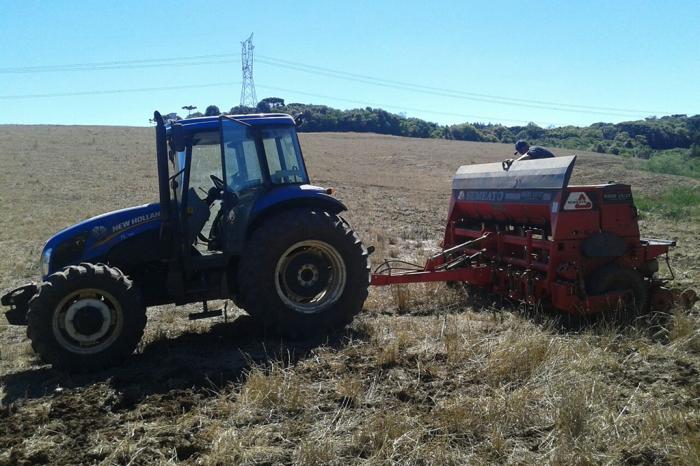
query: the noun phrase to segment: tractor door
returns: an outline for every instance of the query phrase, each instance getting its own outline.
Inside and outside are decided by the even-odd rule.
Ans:
[[[254,128],[242,122],[223,115],[220,120],[221,124],[221,152],[225,187],[221,209],[221,222],[220,229],[224,252],[231,254],[240,254],[243,244],[251,210],[256,200],[266,188],[269,183],[267,170],[260,141],[256,136]]]

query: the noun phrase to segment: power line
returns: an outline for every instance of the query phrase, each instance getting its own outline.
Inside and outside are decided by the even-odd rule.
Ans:
[[[141,88],[119,89],[99,90],[56,93],[13,95],[0,95],[0,100],[13,100],[26,99],[45,98],[62,97],[77,96],[98,95],[119,94],[123,93],[142,92],[173,90],[190,89],[227,86],[236,85],[241,83],[228,81],[224,82],[201,84],[186,85],[166,86]]]
[[[225,81],[201,84],[166,86],[140,88],[118,89],[56,93],[13,95],[0,95],[0,100],[9,100],[32,99],[64,97],[118,94],[136,92],[152,92],[174,90],[219,87],[227,87],[242,84],[240,82]],[[399,106],[394,104],[386,104],[349,99],[272,86],[258,84],[258,87],[275,91],[285,92],[312,97],[332,100],[377,108],[393,108],[406,111],[464,118],[470,118],[489,121],[508,121],[520,123],[528,123],[529,121],[477,115],[443,112],[426,109]]]
[[[200,84],[123,89],[116,89],[59,93],[32,94],[18,95],[0,95],[0,100],[11,100],[45,98],[80,96],[118,94],[136,92],[152,92],[174,90],[219,87],[224,87],[241,84],[240,82],[234,82],[228,81],[222,82]],[[464,118],[471,118],[481,120],[491,121],[495,120],[522,123],[527,123],[530,121],[487,116],[435,111],[427,109],[407,107],[393,104],[386,104],[349,99],[344,98],[301,91],[292,89],[263,85],[257,85],[259,87],[276,91],[287,92],[307,96],[338,101],[377,108],[393,108],[401,110],[446,116],[453,116]]]
[[[474,101],[517,107],[533,108],[563,112],[618,116],[625,117],[655,114],[660,115],[672,113],[667,112],[574,104],[483,94],[379,78],[361,74],[347,72],[266,56],[258,56],[258,61],[264,64],[298,71],[400,90]],[[0,74],[17,73],[31,73],[77,71],[94,71],[116,69],[146,68],[168,66],[192,66],[233,63],[237,54],[212,54],[206,55],[152,59],[83,63],[12,68],[0,68]]]
[[[258,85],[258,87],[264,88],[277,91],[294,93],[307,96],[333,100],[361,105],[366,107],[383,108],[393,108],[401,110],[447,116],[454,116],[462,118],[470,118],[485,121],[507,121],[527,124],[532,120],[526,120],[512,119],[479,115],[444,112],[401,106],[393,104],[385,104],[362,101],[312,93],[277,87],[264,85]]]
[[[352,73],[343,72],[330,69],[262,56],[259,56],[258,61],[264,64],[290,69],[302,72],[369,84],[395,89],[460,99],[512,106],[578,113],[623,116],[639,116],[645,114],[668,114],[671,112],[662,112],[646,110],[638,110],[591,106],[514,98],[467,92],[390,80]]]
[[[155,59],[146,59],[81,63],[18,67],[0,67],[0,74],[21,74],[54,72],[81,71],[96,71],[110,69],[169,66],[180,65],[220,63],[229,63],[235,60],[240,54],[212,54],[210,55],[205,55],[182,57],[171,57]]]

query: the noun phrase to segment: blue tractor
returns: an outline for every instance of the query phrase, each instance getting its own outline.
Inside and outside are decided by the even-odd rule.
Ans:
[[[1,297],[10,324],[25,325],[33,347],[43,360],[58,368],[71,371],[90,371],[116,364],[132,353],[143,335],[147,306],[203,302],[204,309],[189,318],[207,317],[216,314],[205,307],[208,300],[231,299],[270,332],[294,338],[314,336],[342,328],[360,311],[367,296],[369,281],[368,252],[345,220],[338,215],[347,208],[331,194],[333,190],[310,185],[297,135],[295,119],[285,114],[266,114],[194,118],[167,122],[155,112],[159,202],[111,212],[83,221],[58,233],[46,242],[41,257],[42,282],[26,284]]]

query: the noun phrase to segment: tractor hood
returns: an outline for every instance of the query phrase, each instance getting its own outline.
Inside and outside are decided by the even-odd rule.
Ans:
[[[115,245],[129,238],[148,230],[160,229],[160,204],[154,203],[128,208],[106,213],[89,219],[62,230],[47,241],[43,250],[41,260],[43,277],[67,265],[98,259],[102,257]]]

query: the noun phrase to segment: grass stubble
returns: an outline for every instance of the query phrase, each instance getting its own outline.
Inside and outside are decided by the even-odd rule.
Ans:
[[[579,330],[566,329],[553,316],[520,312],[517,307],[468,290],[429,284],[408,287],[372,289],[363,313],[340,336],[314,343],[284,342],[231,329],[237,325],[213,321],[189,322],[183,318],[192,308],[161,307],[151,312],[143,344],[126,366],[95,375],[73,376],[52,372],[35,359],[21,329],[0,325],[0,464],[63,463],[135,464],[459,464],[700,464],[700,381],[698,377],[700,322],[698,307],[644,319],[625,329],[603,321]],[[0,261],[3,287],[36,275],[35,261],[44,239],[61,227],[100,212],[148,200],[155,193],[154,162],[137,154],[150,154],[150,131],[134,128],[44,128],[46,137],[27,137],[28,127],[0,127],[3,146],[30,149],[23,158],[4,155],[1,194],[14,207],[2,215],[6,227],[0,236],[6,254]],[[318,134],[301,138],[313,178],[338,188],[350,208],[347,216],[366,243],[377,246],[373,261],[394,256],[420,263],[437,247],[444,223],[450,174],[461,162],[500,157],[506,146],[403,139],[379,136]],[[659,216],[651,210],[641,223],[646,234],[679,239],[679,246],[673,254],[679,286],[698,285],[698,247],[689,240],[699,231],[695,221]],[[627,170],[599,156],[583,154],[580,182],[601,181],[602,174],[629,177],[650,200],[664,192],[657,184],[676,183],[677,178]],[[53,191],[50,201],[34,192],[21,178]],[[109,184],[123,187],[126,195],[102,188]],[[73,166],[73,173],[65,174],[65,163]]]

